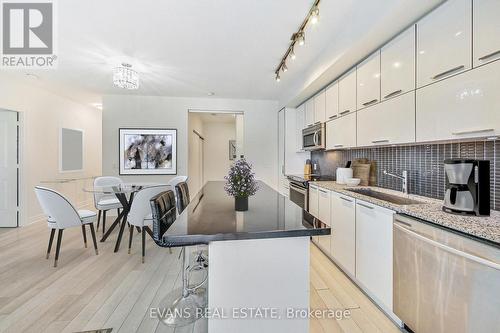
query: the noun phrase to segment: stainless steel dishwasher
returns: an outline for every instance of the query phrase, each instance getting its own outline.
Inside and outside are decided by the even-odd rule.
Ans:
[[[394,239],[394,264],[393,305],[394,313],[412,330],[418,333],[435,332],[500,332],[500,248],[451,232],[439,227],[397,214],[394,219],[393,233]]]

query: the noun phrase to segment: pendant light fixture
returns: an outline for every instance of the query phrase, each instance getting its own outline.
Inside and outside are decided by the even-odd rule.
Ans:
[[[120,88],[132,90],[135,90],[139,88],[139,80],[138,73],[132,69],[132,65],[126,63],[122,63],[122,65],[113,69],[113,81],[114,85]]]

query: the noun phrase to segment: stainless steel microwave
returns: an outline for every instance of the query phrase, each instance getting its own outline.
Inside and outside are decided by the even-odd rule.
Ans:
[[[316,150],[325,149],[325,123],[319,123],[321,124],[314,125],[302,130],[302,148],[309,151]]]

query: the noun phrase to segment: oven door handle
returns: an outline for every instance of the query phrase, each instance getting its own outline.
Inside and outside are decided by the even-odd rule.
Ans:
[[[394,227],[405,233],[406,233],[415,238],[428,244],[438,248],[445,251],[470,260],[497,270],[500,270],[500,264],[490,261],[480,257],[476,256],[470,254],[456,249],[428,238],[420,234],[408,229],[397,223],[394,223]]]
[[[319,145],[318,144],[317,140],[318,141],[317,137],[318,135],[318,131],[315,131],[313,137],[313,141],[315,146]]]
[[[292,188],[296,191],[302,194],[306,195],[307,192],[305,188],[301,187],[298,186],[292,183],[290,183],[290,188]]]

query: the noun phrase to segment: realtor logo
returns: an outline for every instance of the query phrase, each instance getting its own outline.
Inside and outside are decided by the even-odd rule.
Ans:
[[[24,2],[13,0],[3,0],[2,5],[2,59],[1,63],[2,67],[19,68],[33,67],[38,68],[54,68],[57,57],[54,53],[55,48],[54,46],[55,38],[54,34],[55,28],[54,5],[52,1]]]

